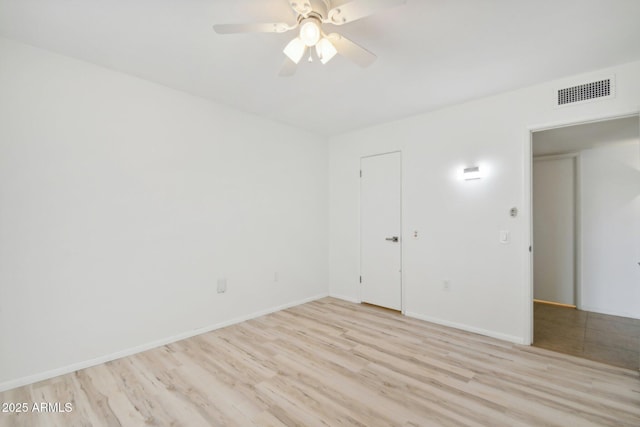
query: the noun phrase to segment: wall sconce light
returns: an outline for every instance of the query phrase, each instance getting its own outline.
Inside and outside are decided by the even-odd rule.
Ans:
[[[463,169],[463,179],[467,181],[470,180],[477,180],[481,178],[482,176],[480,170],[481,169],[477,166],[473,167],[471,167]]]

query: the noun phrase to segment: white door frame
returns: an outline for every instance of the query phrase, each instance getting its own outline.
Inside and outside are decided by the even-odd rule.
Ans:
[[[564,127],[631,117],[640,117],[640,105],[635,110],[585,117],[581,119],[570,120],[527,126],[523,138],[523,192],[524,196],[523,203],[524,207],[523,212],[526,216],[525,220],[528,225],[525,230],[525,236],[522,249],[523,257],[525,290],[523,294],[522,311],[524,318],[523,344],[531,345],[533,341],[533,258],[531,248],[533,235],[532,188],[533,157],[532,150],[532,143],[533,133],[541,131]]]
[[[405,309],[406,305],[405,300],[404,259],[403,253],[404,251],[404,231],[403,227],[404,197],[403,198],[404,188],[403,159],[401,150],[391,151],[360,156],[359,167],[360,175],[362,171],[362,159],[397,153],[400,153],[400,196],[401,200],[400,207],[400,256],[401,272],[400,276],[401,302],[401,313],[405,316]],[[358,202],[358,226],[359,238],[359,272],[361,278],[362,276],[362,228],[361,217],[362,213],[361,198],[361,184],[360,182]],[[362,283],[359,283],[357,289],[358,302],[362,304]]]

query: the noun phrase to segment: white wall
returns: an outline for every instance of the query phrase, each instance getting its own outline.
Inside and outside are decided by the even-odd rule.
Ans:
[[[581,152],[582,260],[582,309],[592,311],[630,317],[640,318],[640,252],[640,141],[611,144]]]
[[[353,300],[359,300],[358,168],[360,156],[396,150],[403,151],[403,216],[403,276],[406,314],[527,344],[531,340],[532,294],[528,248],[530,241],[530,166],[528,162],[530,130],[638,111],[640,104],[640,61],[602,71],[616,74],[617,98],[563,108],[553,108],[554,90],[558,85],[569,86],[603,76],[600,72],[577,76],[483,99],[332,138],[330,146],[330,294]],[[489,175],[483,180],[466,182],[457,180],[458,169],[479,164],[487,169]],[[511,230],[512,244],[499,244],[499,230]],[[514,219],[508,216],[512,206],[520,208],[520,215]],[[418,241],[408,237],[413,229],[421,231]],[[451,279],[451,289],[445,290],[441,284],[444,279]],[[370,102],[384,102],[383,97]]]
[[[575,227],[576,215],[576,163],[575,156],[565,157],[535,158],[533,164],[532,198],[533,208],[533,259],[534,298],[541,300],[571,305],[576,305],[575,293],[576,251]]]
[[[327,294],[328,276],[328,146],[322,138],[122,74],[0,39],[0,390],[139,349],[206,328]],[[216,294],[216,279],[228,278],[228,293]]]

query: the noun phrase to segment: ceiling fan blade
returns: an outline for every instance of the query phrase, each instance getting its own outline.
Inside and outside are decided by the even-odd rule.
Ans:
[[[377,59],[376,55],[343,36],[336,33],[334,33],[327,36],[335,47],[338,53],[343,56],[364,68],[369,66]]]
[[[328,18],[326,22],[338,25],[342,25],[371,15],[381,9],[393,7],[405,4],[407,0],[354,0],[332,9],[328,13]]]
[[[289,2],[292,9],[297,15],[308,16],[309,13],[313,11],[313,8],[310,0],[290,0]]]
[[[281,77],[288,77],[292,76],[296,73],[297,69],[297,64],[287,57],[285,57],[285,60],[279,73],[280,78]]]
[[[255,33],[284,33],[296,27],[283,23],[255,23],[253,24],[217,24],[213,26],[214,30],[219,34]]]

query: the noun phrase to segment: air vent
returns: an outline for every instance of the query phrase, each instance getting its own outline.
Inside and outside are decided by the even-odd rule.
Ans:
[[[613,91],[614,87],[612,78],[605,79],[561,89],[557,90],[557,105],[561,106],[583,102],[613,96]]]

